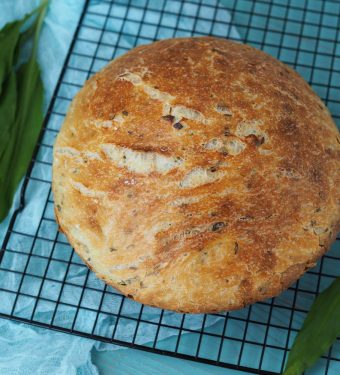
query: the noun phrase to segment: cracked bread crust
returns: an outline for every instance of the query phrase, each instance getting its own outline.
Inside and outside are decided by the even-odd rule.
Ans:
[[[296,72],[270,56],[251,47],[216,38],[184,38],[166,40],[138,47],[113,61],[88,81],[73,101],[54,147],[53,184],[56,216],[60,227],[76,251],[99,277],[129,297],[146,304],[176,311],[198,313],[237,309],[254,302],[277,295],[295,281],[325,253],[334,239],[340,224],[340,135],[326,107],[309,86]]]

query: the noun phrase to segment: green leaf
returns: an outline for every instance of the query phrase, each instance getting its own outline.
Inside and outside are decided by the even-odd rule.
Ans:
[[[323,355],[332,344],[340,333],[340,276],[332,284],[332,285],[317,297],[308,314],[300,331],[296,337],[293,345],[290,351],[287,363],[283,375],[300,375],[306,369],[314,364],[321,355]]]
[[[22,32],[20,31],[24,25],[27,20],[37,12],[44,13],[48,4],[48,0],[43,0],[40,5],[30,13],[25,15],[21,20],[14,21],[6,24],[0,31],[0,96],[2,92],[2,87],[3,83],[7,77],[13,69],[13,65],[17,62],[19,52],[23,45],[33,33],[34,29],[36,28],[37,22],[39,18],[24,31]]]
[[[7,128],[3,128],[3,134],[10,134],[9,139],[7,135],[8,142],[4,143],[1,137],[0,141],[3,151],[0,155],[0,222],[5,218],[11,206],[16,189],[20,181],[24,175],[29,165],[40,131],[43,120],[43,86],[38,65],[36,59],[37,49],[40,31],[48,2],[44,2],[40,12],[39,17],[35,26],[35,33],[31,56],[28,62],[22,65],[18,70],[16,79],[17,85],[15,120],[11,122],[11,115],[2,121],[7,122]],[[5,99],[9,101],[8,97],[14,98],[13,85],[11,91],[6,91]],[[6,113],[12,114],[11,110],[4,106],[0,109]]]
[[[2,92],[3,83],[12,70],[13,66],[14,56],[20,33],[20,29],[27,18],[25,18],[22,20],[16,21],[5,25],[3,29],[0,32],[0,86],[0,95]]]
[[[8,144],[11,133],[16,111],[17,99],[17,93],[15,67],[17,63],[20,52],[24,44],[34,32],[38,18],[23,32],[20,31],[29,17],[30,17],[38,10],[35,10],[23,17],[23,19],[6,24],[0,32],[0,108],[0,161],[4,152],[4,151]]]
[[[13,133],[16,135],[11,137],[4,153],[0,161],[0,189],[1,193],[0,212],[0,221],[5,218],[11,206],[16,189],[28,167],[39,135],[43,118],[43,87],[38,66],[35,60],[21,66],[18,73],[18,80],[19,84],[18,91],[19,102],[18,106],[20,109],[18,116],[13,125]]]
[[[1,121],[0,126],[0,161],[9,142],[11,130],[15,119],[17,99],[17,88],[16,75],[14,71],[12,71],[4,82],[3,86],[4,88],[2,95],[0,95],[0,117]]]

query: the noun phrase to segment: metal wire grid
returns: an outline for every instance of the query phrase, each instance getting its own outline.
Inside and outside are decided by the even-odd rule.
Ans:
[[[288,350],[316,294],[330,284],[338,272],[340,265],[339,250],[340,238],[318,265],[293,286],[276,298],[265,301],[235,312],[195,316],[173,313],[144,306],[129,300],[97,279],[72,250],[63,235],[58,232],[53,213],[53,200],[50,183],[51,179],[52,146],[72,97],[80,89],[87,78],[101,68],[110,60],[137,45],[168,37],[199,35],[211,35],[238,40],[234,26],[240,34],[240,39],[268,52],[297,69],[314,88],[326,103],[338,124],[340,119],[340,46],[339,42],[340,6],[338,2],[314,1],[264,1],[234,0],[221,3],[215,0],[185,1],[143,0],[127,1],[121,0],[103,1],[87,1],[46,118],[42,134],[22,189],[21,208],[14,214],[0,254],[0,302],[0,316],[112,343],[256,373],[273,374],[283,370]],[[340,339],[318,363],[317,374],[340,374]],[[25,205],[25,199],[37,190],[45,206],[39,208]],[[30,216],[37,211],[40,219],[37,226],[30,225]],[[71,321],[61,319],[66,310],[72,317]],[[146,343],[143,338],[147,332],[150,341]],[[22,303],[29,307],[23,314]],[[71,276],[82,274],[75,281]],[[87,325],[83,324],[85,316]]]

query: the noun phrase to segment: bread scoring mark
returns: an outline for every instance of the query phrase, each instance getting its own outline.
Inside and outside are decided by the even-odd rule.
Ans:
[[[208,124],[208,119],[206,119],[202,113],[197,110],[183,106],[184,105],[176,105],[172,107],[171,114],[177,118],[183,118],[203,123],[204,124]]]
[[[106,193],[102,191],[98,191],[87,188],[86,186],[79,182],[73,181],[72,179],[71,184],[73,187],[75,189],[81,193],[82,195],[94,198],[98,198],[106,196]]]
[[[261,148],[257,151],[262,155],[271,155],[273,152],[271,150],[267,149],[261,149]]]
[[[125,120],[123,116],[124,115],[119,114],[115,114],[117,115],[114,115],[113,121],[119,124],[122,124]]]
[[[69,157],[81,162],[82,160],[80,151],[72,147],[66,146],[62,147],[56,147],[55,150],[56,153],[61,155]]]
[[[225,174],[225,173],[221,171],[217,171],[213,172],[209,169],[206,169],[202,167],[196,167],[187,173],[179,185],[182,188],[193,188],[211,183],[221,179]]]
[[[125,264],[120,264],[113,266],[111,266],[111,271],[115,271],[126,270],[130,269],[131,270],[136,270],[141,263],[146,259],[144,258],[149,258],[147,257],[140,257],[136,262]]]
[[[171,101],[175,98],[173,96],[167,93],[148,85],[144,85],[143,88],[144,92],[152,99],[154,100],[158,100],[164,102]]]
[[[204,146],[205,149],[210,150],[223,151],[224,143],[222,139],[217,138],[213,138],[209,140]]]
[[[211,51],[216,53],[224,57],[229,57],[228,51],[226,51],[215,47],[211,49]]]
[[[66,146],[62,147],[56,147],[55,152],[61,155],[69,157],[80,163],[86,163],[88,159],[95,160],[101,160],[100,156],[97,152],[85,151],[83,153],[72,147]]]
[[[129,71],[127,71],[124,73],[119,75],[118,78],[118,79],[127,81],[131,83],[136,86],[144,84],[141,76],[137,74],[133,73]]]
[[[246,137],[250,135],[255,135],[261,137],[265,137],[267,140],[267,134],[260,129],[261,125],[263,125],[263,121],[261,120],[251,120],[249,121],[242,121],[237,124],[237,129],[236,127],[235,135],[239,137]]]
[[[113,126],[113,122],[110,120],[103,120],[91,119],[86,121],[86,125],[94,126],[98,128],[111,128]]]
[[[326,227],[320,226],[320,222],[319,224],[316,220],[311,220],[310,222],[305,225],[304,225],[303,229],[306,231],[309,231],[313,233],[317,236],[321,236],[320,235],[328,232],[330,228]]]
[[[163,116],[167,116],[170,115],[174,117],[174,123],[179,123],[183,118],[199,122],[204,124],[208,124],[209,122],[201,112],[195,109],[190,108],[183,105],[176,105],[172,106],[170,103],[176,98],[174,96],[166,92],[160,90],[156,88],[151,85],[147,84],[143,81],[142,77],[137,74],[130,72],[126,72],[118,76],[118,79],[127,81],[131,83],[137,87],[141,87],[146,94],[153,100],[157,100],[164,103],[163,110]]]
[[[102,160],[100,156],[97,152],[85,151],[84,154],[85,157],[89,159],[96,160]]]
[[[183,161],[178,158],[165,156],[159,153],[150,151],[138,151],[125,147],[118,146],[114,144],[102,144],[100,147],[108,158],[119,168],[126,168],[132,172],[140,174],[148,174],[155,172],[165,174],[181,165]]]
[[[218,103],[214,108],[217,113],[227,116],[232,116],[233,114],[230,110],[225,103]]]
[[[170,202],[169,205],[175,207],[197,203],[203,199],[205,197],[209,195],[200,195],[200,196],[182,197],[178,198],[173,201]]]
[[[195,109],[190,108],[182,105],[176,105],[172,106],[168,103],[165,103],[163,107],[163,116],[168,116],[170,115],[174,117],[174,123],[179,123],[183,118],[186,119],[196,121],[202,123],[206,125],[210,122],[202,113]]]
[[[233,155],[237,155],[243,152],[246,146],[246,143],[258,147],[269,140],[267,134],[258,127],[263,123],[258,120],[254,120],[250,121],[243,121],[238,124],[234,135],[228,131],[224,134],[228,137],[224,139],[218,138],[213,138],[208,141],[204,146],[205,149],[210,150],[214,150],[219,152],[228,154]],[[265,152],[262,154],[269,154],[270,152]]]
[[[80,151],[72,147],[66,146],[62,147],[57,147],[55,150],[56,152],[60,154],[69,156],[73,157],[78,156],[80,155]]]
[[[135,86],[140,86],[143,90],[150,98],[154,100],[158,100],[164,102],[168,102],[173,100],[174,98],[171,94],[161,91],[158,89],[152,86],[147,84],[143,81],[142,77],[137,74],[128,71],[118,76],[118,79],[127,81],[131,83]]]
[[[246,146],[246,144],[242,141],[235,137],[227,137],[229,138],[223,140],[219,138],[214,138],[208,141],[204,146],[206,149],[210,150],[214,150],[223,153],[229,154],[234,156],[239,154],[243,152]]]
[[[225,142],[225,146],[227,150],[228,154],[235,156],[243,152],[246,146],[245,143],[240,140],[236,138],[232,139],[227,139]]]

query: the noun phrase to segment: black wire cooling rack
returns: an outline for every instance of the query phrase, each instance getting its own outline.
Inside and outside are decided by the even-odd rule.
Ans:
[[[163,0],[105,1],[87,1],[73,40],[46,117],[42,134],[22,188],[20,209],[14,213],[0,255],[0,316],[48,328],[116,344],[256,373],[270,374],[282,372],[289,349],[316,294],[328,286],[340,271],[340,237],[336,242],[330,252],[298,282],[276,298],[261,302],[236,312],[205,315],[178,314],[141,305],[125,298],[112,288],[106,286],[92,274],[71,249],[63,235],[59,233],[53,215],[53,198],[51,194],[51,176],[52,146],[72,97],[82,86],[87,78],[104,66],[108,61],[135,46],[164,38],[198,35],[210,35],[239,40],[264,50],[295,68],[311,85],[328,106],[338,124],[340,119],[340,5],[339,1],[293,0],[233,0],[167,1]],[[340,374],[340,339],[331,348],[319,361],[310,374]],[[30,203],[38,195],[41,205]]]

